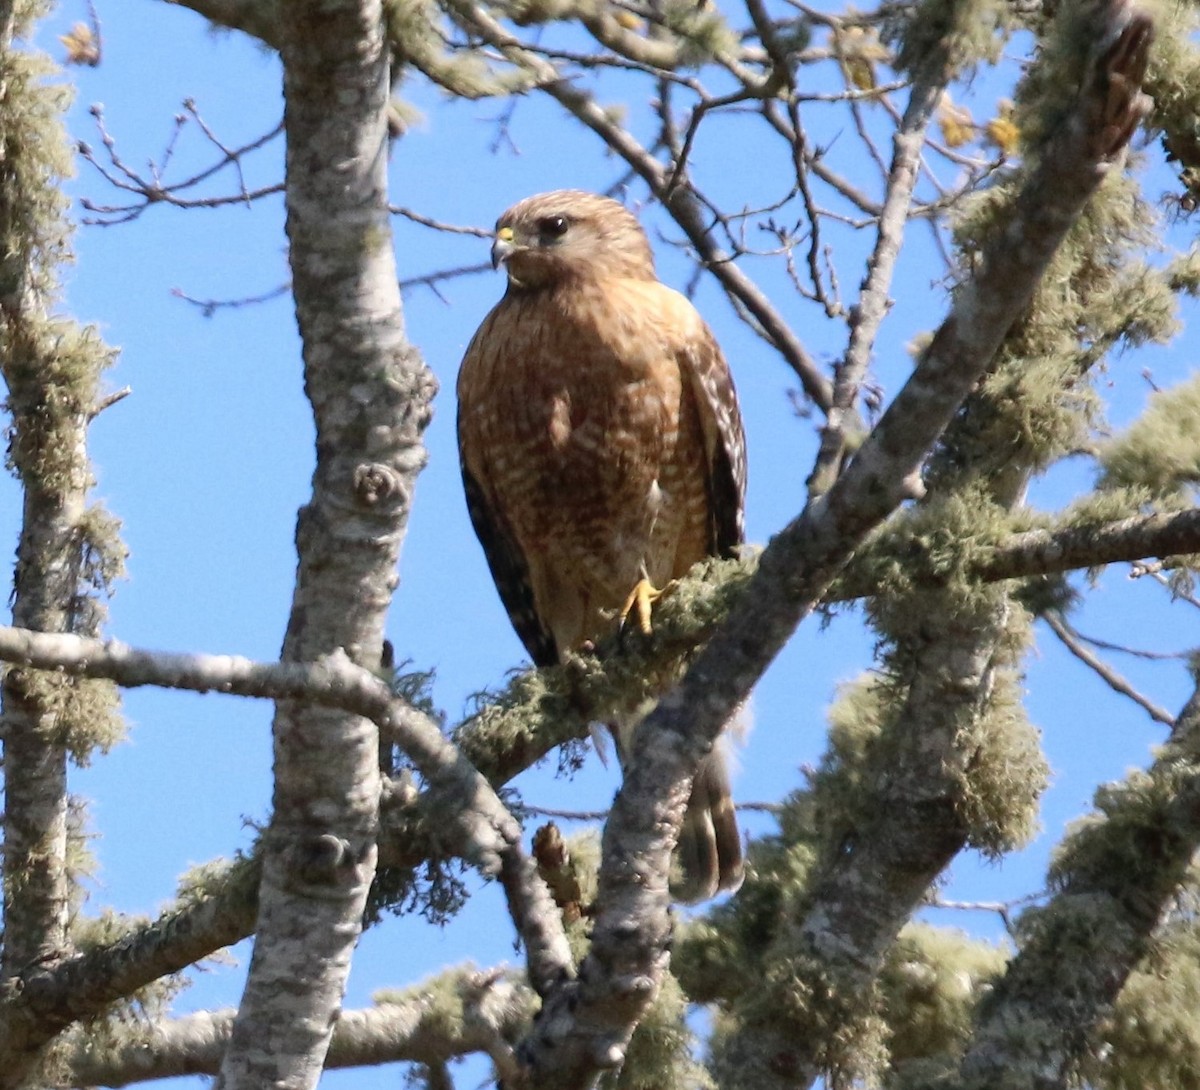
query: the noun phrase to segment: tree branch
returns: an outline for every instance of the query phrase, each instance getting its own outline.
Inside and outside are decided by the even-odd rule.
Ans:
[[[535,996],[511,974],[465,967],[451,970],[402,993],[381,995],[375,1008],[344,1011],[339,1015],[326,1061],[326,1070],[401,1062],[436,1064],[472,1053],[490,1054],[502,1078],[509,1078],[517,1071],[510,1044],[534,1013]],[[121,1086],[168,1077],[217,1074],[230,1034],[235,1012],[226,1009],[115,1029],[116,1038],[98,1049],[85,1033],[74,1034],[55,1057],[62,1073],[50,1085],[66,1088],[83,1085]]]
[[[492,785],[500,786],[565,741],[586,737],[589,724],[635,706],[647,679],[672,677],[684,657],[711,635],[757,565],[752,561],[721,563],[693,573],[658,605],[654,638],[601,647],[601,657],[576,660],[572,666],[522,673],[492,705],[457,729],[457,739],[464,755]],[[242,883],[257,883],[257,866],[251,876],[237,879],[215,899],[173,911],[115,945],[79,955],[60,965],[39,968],[36,986],[26,984],[26,994],[33,996],[33,1023],[43,1028],[42,1041],[74,1018],[95,1015],[104,1005],[252,933],[257,899]],[[278,700],[304,700],[387,719],[376,706],[358,703],[351,683],[326,664],[257,664],[237,657],[172,654],[133,649],[121,644],[0,627],[0,661],[112,680],[127,688],[150,685]],[[985,582],[1049,574],[1142,558],[1200,552],[1200,508],[1170,515],[1138,515],[1108,523],[1024,532],[973,552],[966,573]],[[426,858],[433,845],[432,827],[445,851],[445,804],[433,784],[419,802],[424,822],[405,821],[401,838],[384,836],[380,856],[396,866]],[[849,569],[826,600],[845,600],[874,590],[871,580]],[[16,1009],[0,1007],[0,1039],[17,1040]],[[917,584],[935,590],[945,579],[915,572]],[[869,570],[876,561],[868,556],[858,560]],[[891,544],[908,557],[902,538]]]
[[[134,650],[120,644],[0,627],[0,660],[88,676],[110,678],[127,687],[151,685],[307,704],[348,713],[375,722],[406,754],[430,784],[423,801],[427,814],[437,814],[438,839],[500,880],[509,899],[510,910],[526,948],[530,979],[541,995],[574,970],[557,913],[535,867],[522,848],[523,831],[482,776],[442,734],[437,724],[394,694],[383,681],[336,652],[315,663],[262,664],[235,657],[169,654]]]
[[[876,335],[891,305],[889,292],[918,176],[926,131],[952,72],[948,63],[928,66],[931,76],[918,78],[911,87],[908,105],[893,138],[893,156],[887,179],[885,199],[879,217],[875,245],[868,260],[866,277],[850,317],[850,341],[837,370],[831,407],[822,431],[819,451],[809,482],[809,496],[820,496],[829,489],[864,425],[855,405],[867,374]]]
[[[257,891],[260,874],[258,866],[247,862],[228,874],[220,893],[169,911],[150,924],[134,929],[113,944],[72,955],[64,961],[33,967],[22,976],[19,990],[5,995],[0,1007],[0,1038],[8,1064],[4,1071],[20,1071],[9,1055],[32,1054],[70,1023],[95,1017],[105,1006],[242,939],[252,931],[257,911]]]
[[[1099,1028],[1186,878],[1200,843],[1200,689],[1196,690],[1176,720],[1171,738],[1150,768],[1097,791],[1095,815],[1079,826],[1058,852],[1050,878],[1058,893],[1045,908],[1031,910],[1022,917],[1022,946],[982,1011],[972,1045],[962,1061],[960,1086],[974,1090],[996,1086],[998,1080],[1014,1090],[1062,1090],[1074,1084],[1077,1063],[1097,1049]]]
[[[1175,717],[1135,689],[1128,681],[1085,646],[1059,611],[1049,610],[1042,614],[1042,618],[1069,651],[1082,662],[1088,666],[1114,691],[1128,697],[1145,710],[1152,719],[1169,726],[1174,725]]]
[[[1124,146],[1147,107],[1139,90],[1151,31],[1150,20],[1117,2],[1109,6],[1100,33],[1115,43],[1100,56],[1071,114],[1051,138],[1016,201],[1007,231],[985,247],[978,273],[958,291],[954,307],[912,376],[831,490],[772,540],[738,602],[674,691],[661,700],[635,736],[635,754],[605,830],[603,860],[592,947],[575,986],[564,990],[542,1011],[524,1052],[536,1084],[568,1088],[589,1085],[598,1070],[620,1065],[633,1027],[653,996],[665,970],[671,928],[665,875],[694,769],[729,718],[865,536],[905,498],[922,459],[991,361],[1007,330],[1026,305],[1061,240]]]
[[[314,661],[340,648],[361,664],[380,662],[383,626],[416,481],[426,457],[422,437],[436,383],[405,336],[388,207],[387,164],[390,55],[380,0],[311,0],[290,5],[278,28],[284,80],[288,254],[305,366],[305,388],[314,412],[317,456],[310,501],[300,512],[297,529],[298,572],[282,657],[289,662]],[[274,787],[272,820],[261,842],[262,870],[256,938],[249,973],[217,1085],[224,1090],[315,1087],[336,1019],[376,865],[380,788],[377,729],[368,719],[309,704],[279,703],[273,723]],[[299,978],[306,982],[302,994],[289,985]]]

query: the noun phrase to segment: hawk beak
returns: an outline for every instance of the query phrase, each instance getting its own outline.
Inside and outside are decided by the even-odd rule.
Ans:
[[[491,257],[493,268],[498,269],[510,256],[516,248],[514,241],[514,234],[511,227],[502,227],[497,230],[495,240],[491,249]]]

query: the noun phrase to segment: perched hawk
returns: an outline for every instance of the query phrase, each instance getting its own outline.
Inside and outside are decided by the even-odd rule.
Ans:
[[[666,585],[705,557],[729,555],[742,541],[746,458],[743,429],[731,375],[712,333],[687,298],[656,280],[651,249],[635,216],[613,200],[569,189],[530,197],[508,210],[498,221],[492,259],[507,266],[508,289],[469,344],[458,379],[458,440],[469,513],[510,619],[536,665],[555,664],[568,651],[602,637],[630,610],[648,627],[650,603]],[[695,778],[677,850],[680,877],[671,892],[689,903],[738,886],[742,878],[741,845],[721,748],[705,758]]]

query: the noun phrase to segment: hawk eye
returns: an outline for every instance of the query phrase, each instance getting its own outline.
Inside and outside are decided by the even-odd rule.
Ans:
[[[543,217],[538,222],[539,231],[542,236],[549,239],[561,238],[568,230],[570,223],[567,217],[560,215]]]

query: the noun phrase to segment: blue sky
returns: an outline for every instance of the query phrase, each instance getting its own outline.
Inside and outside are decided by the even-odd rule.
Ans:
[[[110,634],[137,646],[275,658],[283,636],[294,569],[293,528],[313,465],[312,435],[290,298],[206,315],[171,293],[228,300],[268,292],[287,280],[280,196],[254,206],[185,211],[159,206],[128,225],[80,228],[65,305],[122,350],[109,382],[133,393],[99,418],[91,434],[100,497],[123,522],[130,572],[111,603]],[[249,824],[265,821],[270,793],[270,707],[223,697],[141,691],[126,696],[130,738],[73,779],[73,790],[90,799],[98,865],[91,905],[152,914],[169,898],[183,869],[249,844]],[[461,351],[503,287],[500,275],[485,274],[406,294],[406,321],[441,385],[388,631],[401,657],[438,670],[436,698],[455,721],[473,691],[497,684],[524,656],[499,604],[464,510],[454,440],[453,384]],[[69,120],[72,136],[100,147],[89,105],[100,101],[122,157],[139,169],[161,152],[182,102],[189,98],[227,146],[249,140],[275,125],[282,109],[277,61],[248,41],[208,32],[201,18],[172,5],[100,3],[105,58],[98,70],[72,69],[80,90]],[[523,98],[511,118],[512,146],[490,154],[501,103],[452,103],[414,81],[404,91],[426,116],[392,150],[393,200],[447,221],[485,226],[522,195],[558,187],[603,188],[621,173],[593,136],[566,122],[554,104]],[[1044,834],[1029,850],[992,867],[960,860],[944,890],[952,898],[1007,899],[1039,888],[1049,848],[1069,819],[1083,813],[1095,785],[1143,762],[1164,731],[1131,705],[1120,702],[1042,630],[1028,661],[1029,709],[1043,731],[1055,781],[1043,808]],[[829,626],[806,622],[754,698],[756,727],[741,758],[738,792],[744,799],[775,800],[801,782],[799,767],[820,758],[824,713],[838,685],[870,665],[871,641],[854,610],[843,611]],[[815,445],[814,423],[796,417],[787,398],[793,376],[737,319],[719,291],[702,281],[696,296],[734,367],[750,440],[749,538],[762,543],[799,510]],[[390,921],[365,937],[351,977],[348,1004],[363,1005],[378,986],[403,986],[451,962],[517,960],[495,890],[485,890],[449,928],[435,932],[417,922]],[[1194,615],[1114,568],[1105,574],[1079,626],[1086,631],[1158,651],[1196,644]],[[915,333],[935,326],[944,310],[941,265],[920,226],[896,273],[896,305],[877,348],[877,371],[888,395],[894,392],[911,365],[904,347]],[[724,197],[749,199],[768,183],[777,151],[739,129],[736,119],[723,121],[696,148],[698,162]],[[1193,366],[1196,338],[1189,333],[1167,348],[1113,360],[1102,382],[1124,424],[1145,404],[1147,367],[1160,387],[1179,381]],[[486,241],[443,236],[397,219],[396,244],[401,277],[486,260]],[[542,769],[519,781],[527,802],[600,809],[611,799],[617,774],[595,762],[571,782]],[[1173,711],[1187,695],[1183,668],[1122,660],[1117,665]],[[237,1003],[241,968],[217,966],[180,997],[178,1009]],[[784,305],[816,357],[828,360],[842,348],[840,329],[799,300]],[[1055,507],[1089,482],[1081,467],[1067,465],[1036,488],[1034,502]],[[212,156],[193,121],[178,141],[175,177]],[[278,140],[244,164],[251,186],[279,178],[283,146]],[[12,481],[0,481],[0,531],[15,542],[20,501]],[[84,163],[71,194],[113,203],[119,195]],[[40,43],[61,58],[55,35],[87,14],[73,1],[42,31]],[[682,289],[689,272],[671,248],[656,240],[662,278]],[[851,156],[851,138],[818,114],[812,136]],[[995,934],[991,917],[942,913],[938,920]],[[865,238],[848,228],[831,235],[835,246],[861,250]],[[368,1075],[328,1075],[326,1086],[366,1086]],[[974,91],[986,110],[997,94],[984,80]],[[851,266],[842,288],[852,291],[862,273]],[[746,817],[750,829],[770,828],[764,817]]]

